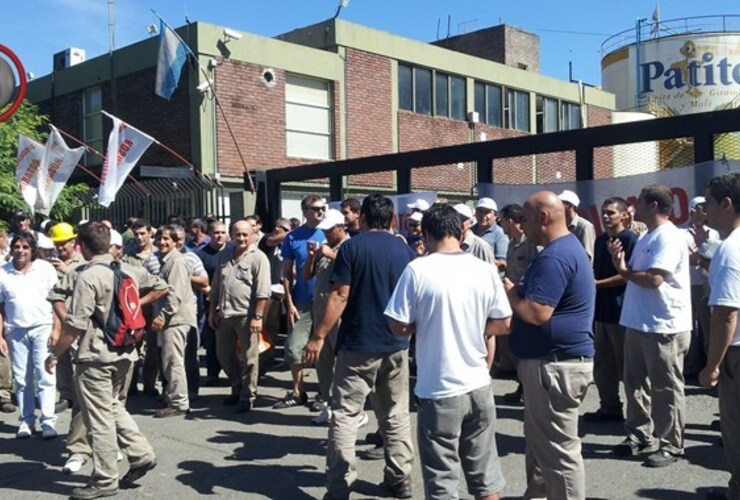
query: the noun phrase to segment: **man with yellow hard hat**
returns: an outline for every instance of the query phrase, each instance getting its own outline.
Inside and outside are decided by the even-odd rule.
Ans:
[[[50,261],[57,271],[59,281],[70,271],[86,263],[84,257],[76,251],[76,235],[73,226],[65,222],[60,222],[52,227],[49,236],[54,245],[57,256]],[[69,349],[60,357],[57,369],[57,390],[60,398],[56,409],[57,413],[72,406],[72,402],[76,399],[74,393],[72,354]],[[54,329],[51,341],[53,346],[59,337],[61,330]],[[60,326],[64,319],[60,317]]]

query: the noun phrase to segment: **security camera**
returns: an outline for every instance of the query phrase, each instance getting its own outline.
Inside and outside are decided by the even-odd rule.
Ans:
[[[238,40],[242,38],[242,34],[236,31],[231,29],[225,28],[223,33],[227,40],[228,41],[232,39],[234,40]]]
[[[197,89],[201,94],[205,93],[210,90],[212,84],[213,83],[208,80],[206,80],[199,85],[198,84]]]

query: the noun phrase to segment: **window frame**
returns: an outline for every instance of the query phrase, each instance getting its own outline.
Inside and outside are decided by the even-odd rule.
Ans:
[[[82,113],[82,122],[81,127],[82,135],[82,139],[85,144],[100,152],[104,149],[104,134],[102,108],[103,95],[101,86],[96,86],[83,90],[81,103]],[[83,159],[85,166],[99,166],[103,164],[103,158],[92,152],[86,151]],[[90,137],[88,129],[88,120],[95,120],[99,123],[100,137]],[[99,97],[98,101],[100,105],[98,109],[88,110],[88,96],[94,93],[98,93]]]
[[[467,120],[467,77],[448,73],[431,68],[413,65],[399,62],[398,67],[398,109],[427,116],[440,117],[463,121]],[[431,74],[431,99],[430,112],[420,111],[418,104],[419,97],[417,93],[417,75],[420,71]],[[462,89],[462,114],[459,113],[460,99],[455,100],[453,92],[453,81],[460,85],[454,85],[455,89]],[[444,80],[444,94],[440,95],[441,80]],[[409,90],[411,107],[406,106],[409,99]],[[406,87],[410,80],[411,89]]]

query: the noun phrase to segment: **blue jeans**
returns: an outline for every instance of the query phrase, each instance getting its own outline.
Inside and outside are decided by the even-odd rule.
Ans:
[[[13,328],[7,336],[10,354],[12,370],[20,416],[19,421],[25,422],[31,426],[35,425],[34,405],[35,387],[38,391],[41,410],[41,424],[54,427],[56,422],[55,408],[56,392],[56,375],[47,373],[44,366],[45,361],[50,352],[48,342],[53,326],[49,324],[26,329],[22,328]]]

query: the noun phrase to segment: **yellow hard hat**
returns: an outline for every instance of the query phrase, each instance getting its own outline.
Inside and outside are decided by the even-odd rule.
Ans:
[[[58,243],[67,241],[77,237],[77,236],[74,232],[73,226],[65,222],[61,222],[53,226],[50,232],[50,238],[53,242]]]

